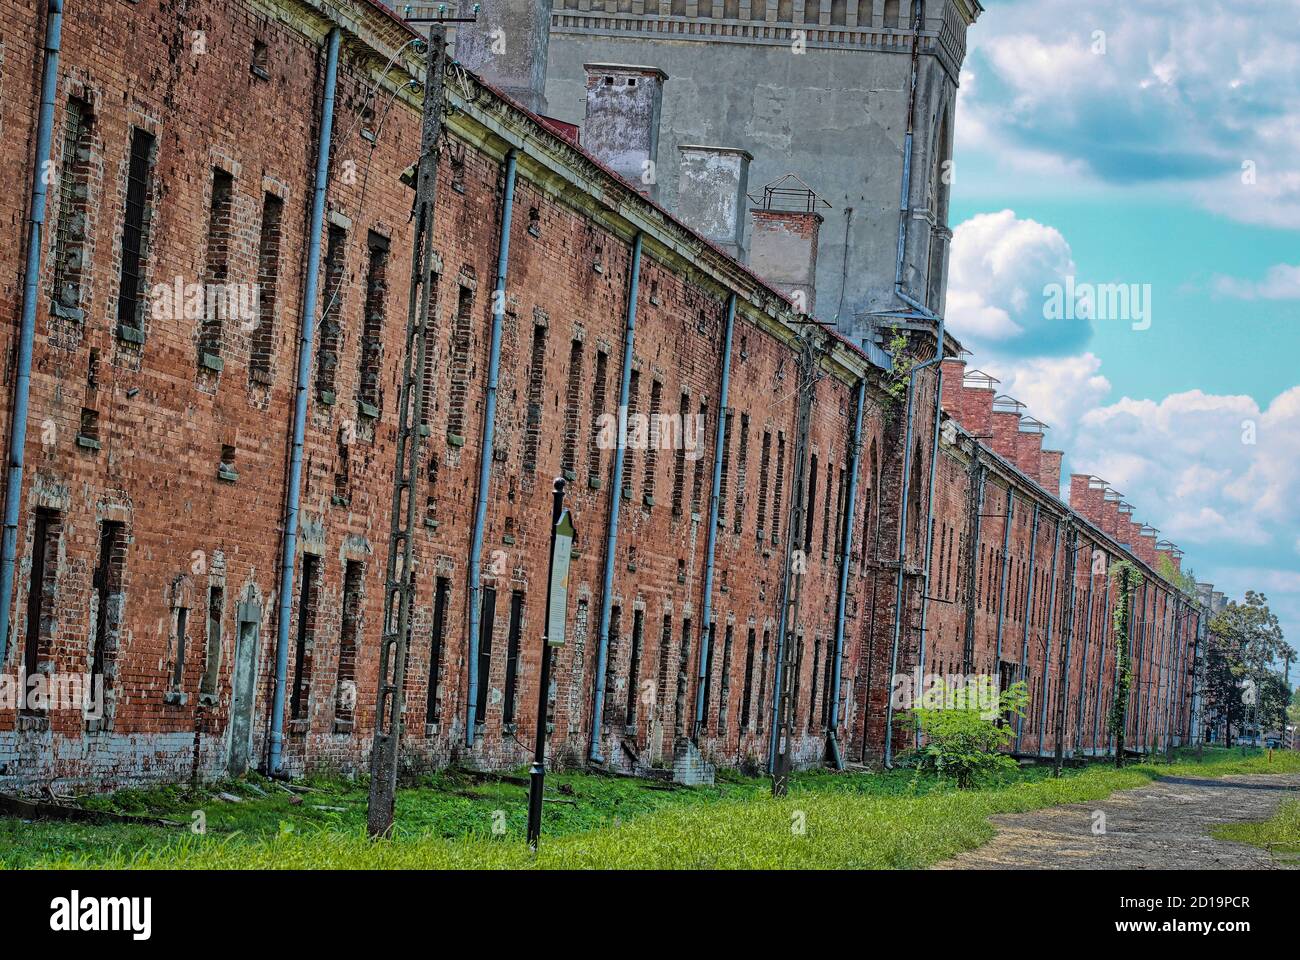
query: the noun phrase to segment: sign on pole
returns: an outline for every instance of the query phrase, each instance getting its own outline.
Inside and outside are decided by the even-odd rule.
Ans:
[[[569,574],[573,540],[576,531],[569,511],[565,509],[555,527],[549,598],[549,616],[546,633],[548,644],[553,647],[564,646],[565,636]]]

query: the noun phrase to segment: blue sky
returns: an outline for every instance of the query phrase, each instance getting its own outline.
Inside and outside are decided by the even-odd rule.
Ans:
[[[985,0],[986,12],[971,30],[958,111],[952,203],[954,234],[947,315],[956,333],[973,352],[972,364],[1001,378],[1003,389],[1052,426],[1048,445],[1067,451],[1066,470],[1097,474],[1125,493],[1138,515],[1188,552],[1184,563],[1235,598],[1249,588],[1265,591],[1293,646],[1300,646],[1300,267],[1300,0],[1219,0],[1194,5],[1172,0]],[[1078,284],[1121,284],[1149,301],[1149,328],[1137,317],[1062,320],[1044,311],[1044,288],[1070,277]]]

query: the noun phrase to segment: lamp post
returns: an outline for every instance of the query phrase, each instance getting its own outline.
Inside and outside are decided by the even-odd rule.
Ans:
[[[546,722],[550,678],[551,648],[564,645],[567,605],[568,579],[573,539],[576,532],[569,513],[562,505],[566,480],[561,477],[554,480],[550,555],[540,669],[534,758],[530,768],[530,783],[527,834],[528,845],[536,852],[540,838],[545,770]]]

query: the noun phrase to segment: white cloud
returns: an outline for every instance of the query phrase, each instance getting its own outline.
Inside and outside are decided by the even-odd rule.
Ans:
[[[1058,449],[1068,445],[1075,426],[1087,412],[1099,406],[1111,393],[1111,383],[1100,373],[1101,361],[1094,353],[1055,358],[1034,358],[1018,361],[1005,362],[994,359],[987,363],[980,361],[981,368],[1001,379],[1000,391],[1026,404],[1028,414],[1046,423],[1052,428],[1046,439],[1047,448]]]
[[[1219,0],[1193,5],[1166,0],[1136,4],[1128,0],[1013,0],[990,8],[971,31],[967,74],[978,78],[978,84],[963,97],[959,135],[961,148],[980,151],[1011,172],[1026,167],[1025,155],[1034,157],[1031,165],[1046,168],[1045,155],[1067,169],[1083,165],[1094,179],[1116,186],[1168,186],[1208,209],[1243,222],[1288,227],[1300,226],[1300,102],[1293,93],[1300,87],[1300,0]],[[979,135],[968,139],[961,126],[971,122]]]
[[[946,314],[954,335],[976,353],[988,350],[1008,354],[1058,354],[1080,348],[1091,332],[1087,320],[1048,320],[1044,315],[1044,286],[1063,283],[1075,270],[1070,247],[1059,231],[1030,219],[1019,219],[1011,209],[978,215],[955,227],[951,249]]]
[[[1217,292],[1225,296],[1248,300],[1262,299],[1267,300],[1283,300],[1300,299],[1300,265],[1276,264],[1268,270],[1264,279],[1258,282],[1225,276],[1215,276],[1214,287]]]

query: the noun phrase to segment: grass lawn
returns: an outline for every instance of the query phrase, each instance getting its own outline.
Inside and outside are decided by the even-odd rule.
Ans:
[[[1250,844],[1267,849],[1285,863],[1295,863],[1300,861],[1300,801],[1288,800],[1283,803],[1276,814],[1269,820],[1253,823],[1220,824],[1212,828],[1211,832],[1216,838]]]
[[[1300,754],[1281,750],[1270,761],[1258,751],[1206,750],[1203,761],[1184,753],[1176,763],[1116,768],[1100,764],[1069,770],[1059,781],[1045,768],[1027,768],[1001,784],[967,791],[902,770],[885,773],[808,772],[794,777],[788,798],[772,800],[767,780],[725,774],[714,788],[669,789],[661,784],[572,772],[548,774],[542,849],[535,858],[525,845],[526,789],[519,774],[497,780],[447,770],[399,792],[395,839],[374,844],[365,837],[366,786],[363,782],[315,780],[309,793],[293,795],[259,776],[212,786],[193,797],[181,786],[86,798],[85,807],[181,821],[180,828],[131,824],[92,825],[0,819],[0,867],[223,868],[919,868],[987,842],[994,834],[989,815],[1104,798],[1115,790],[1139,786],[1162,774],[1212,776],[1239,773],[1300,773]],[[1300,846],[1300,809],[1282,829]],[[206,834],[191,832],[196,810],[206,819]],[[238,804],[219,799],[222,791],[242,797]]]

